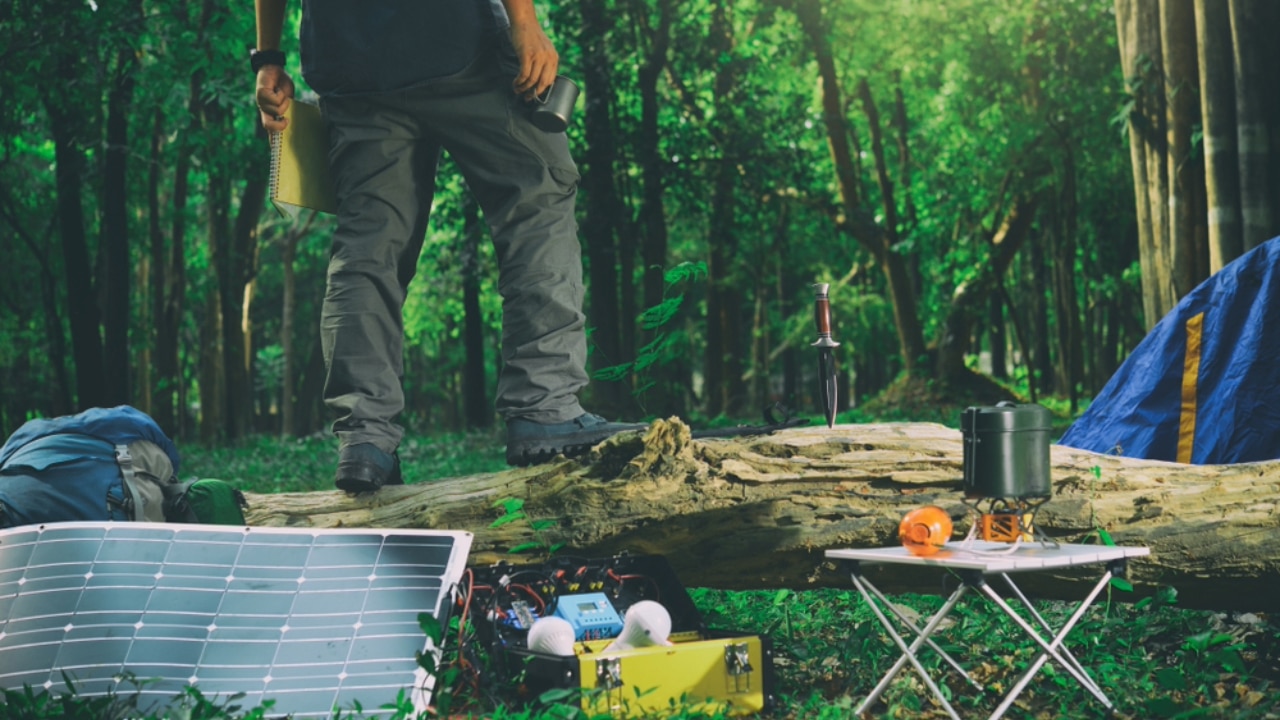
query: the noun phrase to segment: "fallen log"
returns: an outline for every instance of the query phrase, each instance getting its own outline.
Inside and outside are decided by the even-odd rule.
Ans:
[[[952,513],[958,542],[978,515],[962,501],[962,434],[957,430],[933,423],[865,424],[790,429],[765,436],[691,440],[689,427],[674,419],[655,421],[645,432],[615,436],[580,458],[501,472],[385,488],[373,495],[349,496],[338,491],[250,495],[250,525],[456,529],[474,532],[472,565],[520,559],[507,551],[520,545],[563,546],[558,553],[598,558],[621,552],[664,555],[689,586],[741,589],[849,586],[846,574],[823,556],[825,549],[895,545],[898,523],[907,510],[937,503]],[[1263,610],[1280,607],[1280,511],[1280,462],[1203,466],[1131,459],[1053,446],[1051,452],[1053,496],[1035,515],[1039,531],[1061,542],[1097,542],[1100,527],[1118,544],[1149,546],[1152,554],[1129,565],[1135,594],[1119,593],[1117,599],[1140,597],[1172,585],[1184,607]],[[1043,597],[1076,598],[1090,576],[1077,573],[1029,576],[1024,588]],[[938,575],[894,567],[875,569],[877,585],[890,590],[938,590]],[[521,499],[526,519],[494,525],[505,499]]]

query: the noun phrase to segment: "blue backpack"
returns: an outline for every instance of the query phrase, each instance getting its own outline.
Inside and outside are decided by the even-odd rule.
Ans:
[[[76,415],[27,421],[0,447],[0,527],[67,521],[144,520],[163,520],[164,489],[175,483],[180,459],[177,448],[150,416],[128,405],[111,408],[94,408]]]

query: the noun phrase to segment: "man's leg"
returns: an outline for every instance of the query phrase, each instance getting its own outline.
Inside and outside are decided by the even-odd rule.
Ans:
[[[574,208],[579,176],[564,135],[543,133],[528,122],[526,111],[491,57],[484,57],[462,75],[434,85],[428,108],[430,127],[459,166],[484,213],[492,235],[499,267],[499,291],[503,297],[503,367],[498,382],[497,409],[505,418],[521,417],[540,422],[561,422],[583,414],[575,394],[587,384],[585,324],[581,259]]]
[[[500,269],[499,290],[503,297],[503,367],[498,382],[497,410],[508,422],[508,462],[526,464],[578,446],[592,444],[621,430],[639,427],[614,424],[584,412],[576,395],[587,383],[582,264],[574,208],[579,177],[564,134],[540,131],[529,120],[530,108],[511,91],[510,81],[489,58],[461,77],[439,85],[431,106],[430,125],[461,169],[484,212],[492,234]]]
[[[350,492],[367,491],[398,480],[398,465],[393,455],[404,432],[393,420],[403,410],[403,322],[401,313],[407,285],[422,244],[433,192],[438,146],[422,141],[418,126],[409,115],[379,103],[358,99],[327,99],[323,107],[332,132],[330,158],[339,200],[338,228],[333,237],[321,323],[321,337],[327,371],[324,393],[325,403],[337,416],[333,426],[340,448],[337,486]]]

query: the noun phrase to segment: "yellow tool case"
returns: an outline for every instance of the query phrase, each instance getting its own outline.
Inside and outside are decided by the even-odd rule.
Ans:
[[[624,717],[661,713],[677,707],[748,716],[775,705],[773,651],[768,637],[708,627],[664,556],[625,554],[603,559],[555,558],[539,565],[498,565],[470,568],[469,585],[461,590],[466,614],[486,652],[489,666],[521,701],[532,702],[549,692],[562,698],[580,691],[579,703],[589,713]],[[651,640],[638,636],[628,623],[653,610],[655,602],[670,616],[669,635]],[[559,629],[573,629],[573,638],[561,637],[558,647],[549,649],[540,637],[530,648],[529,629],[540,620],[554,617]],[[666,634],[663,616],[656,632]],[[623,641],[639,638],[635,645]]]

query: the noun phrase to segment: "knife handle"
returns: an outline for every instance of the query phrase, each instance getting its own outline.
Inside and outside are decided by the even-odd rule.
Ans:
[[[818,339],[812,345],[820,347],[836,347],[840,344],[835,342],[831,339],[832,332],[831,325],[831,314],[828,290],[830,285],[826,283],[816,283],[815,288],[815,303],[814,307],[815,319],[818,332]]]
[[[818,332],[820,337],[831,337],[831,319],[829,298],[824,292],[816,297],[814,309],[815,311],[815,320]]]

